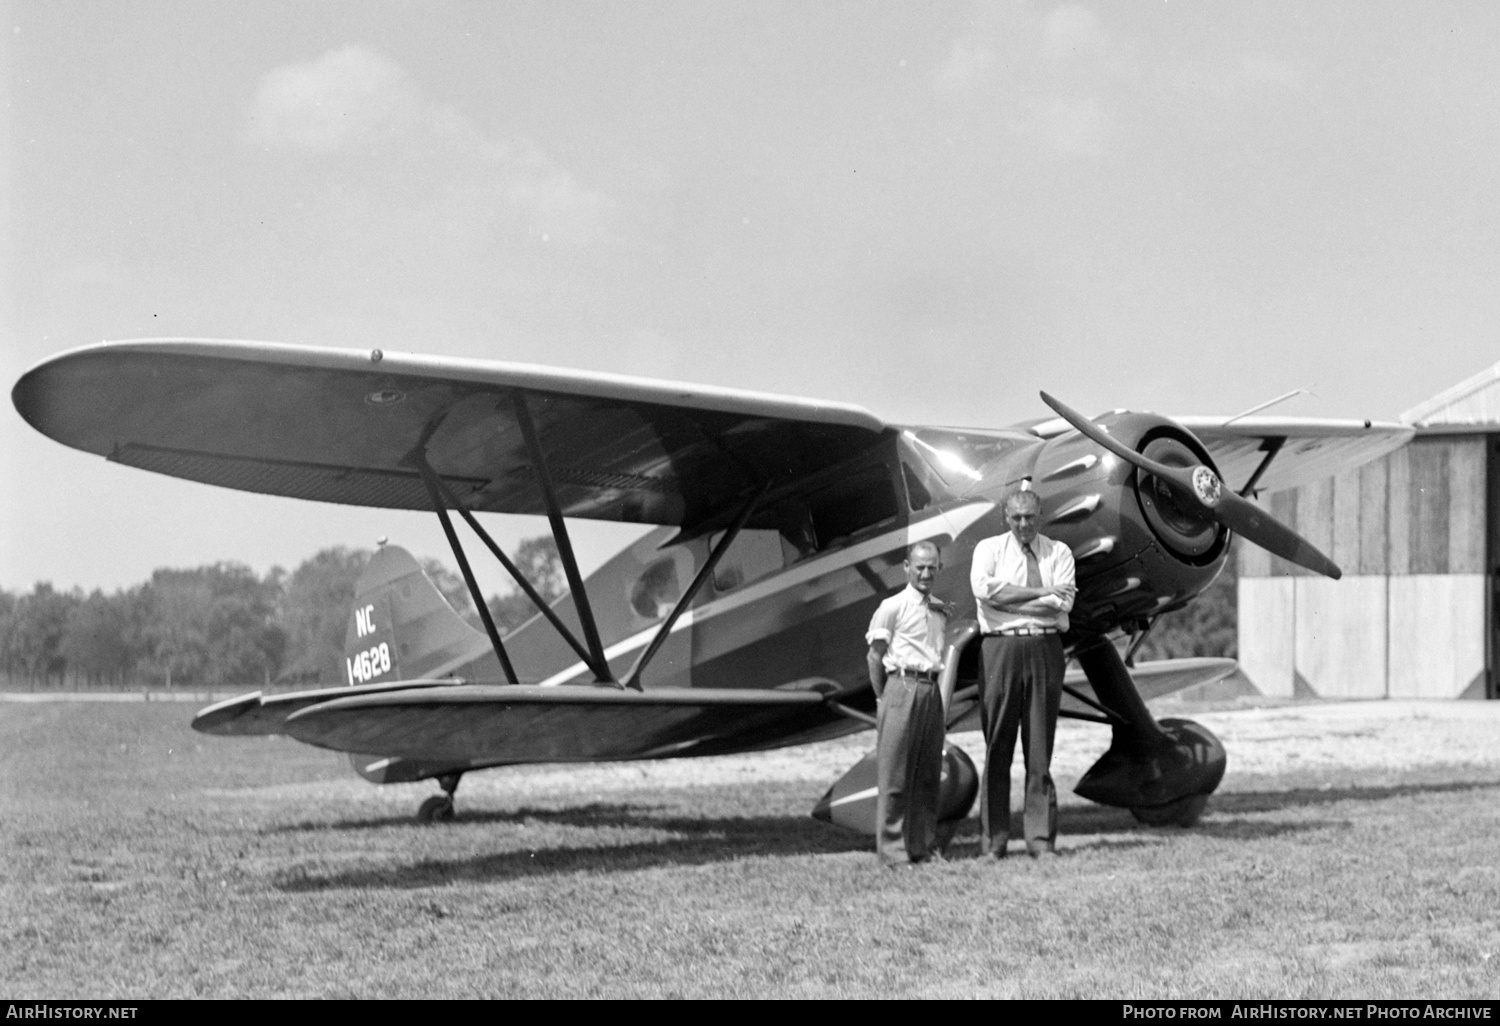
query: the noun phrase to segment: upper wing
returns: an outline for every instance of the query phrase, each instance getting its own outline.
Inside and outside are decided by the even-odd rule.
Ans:
[[[525,401],[564,515],[658,524],[695,524],[765,485],[774,487],[853,457],[879,440],[888,428],[859,406],[724,389],[507,363],[252,342],[145,340],[93,345],[54,357],[27,372],[12,390],[15,407],[34,428],[65,444],[155,472],[250,491],[355,505],[428,510],[433,507],[418,468],[421,456],[470,509],[538,515],[547,511],[515,406]]]
[[[1255,482],[1256,491],[1273,492],[1316,481],[1373,460],[1403,446],[1414,434],[1412,427],[1394,423],[1328,419],[1251,416],[1226,423],[1225,418],[1183,417],[1173,418],[1196,435],[1209,450],[1225,485],[1240,492],[1274,446],[1280,446],[1263,474]]]
[[[1273,492],[1316,481],[1367,463],[1401,447],[1413,437],[1414,428],[1400,423],[1315,418],[1178,416],[1171,419],[1191,431],[1208,449],[1225,485],[1241,493],[1271,452],[1275,454],[1254,482],[1256,492]],[[1045,439],[1073,430],[1061,417],[1017,425]]]

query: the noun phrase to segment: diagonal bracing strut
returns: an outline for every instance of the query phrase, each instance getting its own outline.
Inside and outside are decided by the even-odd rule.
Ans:
[[[689,605],[713,571],[720,559],[740,532],[767,488],[763,485],[746,503],[719,541],[713,548],[705,562],[627,674],[624,682],[626,687],[643,690],[640,681],[641,673],[668,637],[676,621]]]
[[[449,505],[456,509],[536,607],[574,650],[585,664],[598,675],[598,669],[592,665],[591,656],[567,626],[514,563],[510,560],[468,509],[439,478],[437,483]]]
[[[519,683],[518,678],[506,652],[491,614],[479,588],[461,544],[453,527],[445,505],[440,479],[424,457],[418,457],[416,464],[430,495],[433,505],[483,623],[492,645],[508,681],[512,684]]]

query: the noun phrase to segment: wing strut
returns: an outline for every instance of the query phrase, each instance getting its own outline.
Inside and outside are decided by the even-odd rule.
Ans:
[[[440,478],[435,479],[449,505],[455,508],[503,566],[536,607],[574,650],[585,664],[594,669],[588,652],[514,563],[510,560],[477,520],[472,513]]]
[[[1064,683],[1063,690],[1077,701],[1099,711],[1100,716],[1076,713],[1069,714],[1074,718],[1087,720],[1110,725],[1127,723],[1124,719],[1105,706],[1091,698],[1072,686]]]
[[[547,511],[549,520],[590,655],[585,661],[600,683],[616,683],[610,672],[607,660],[579,570],[543,451],[540,445],[525,392],[515,391],[512,396],[518,423],[531,458],[534,471]]]
[[[416,462],[448,541],[458,563],[467,586],[509,683],[518,684],[519,680],[506,652],[491,614],[479,588],[461,544],[453,527],[439,485],[438,477],[422,455]]]
[[[1238,492],[1243,497],[1249,497],[1253,495],[1256,484],[1268,468],[1287,440],[1287,436],[1276,436],[1267,439],[1260,448],[1266,455]]]
[[[711,574],[720,559],[737,536],[767,490],[764,484],[746,503],[714,548],[685,591],[630,670],[625,679],[625,686],[641,691],[640,676],[646,665],[664,643],[677,619],[684,612]]]

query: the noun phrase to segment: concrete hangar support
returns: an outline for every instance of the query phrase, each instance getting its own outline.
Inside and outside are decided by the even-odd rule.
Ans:
[[[1242,672],[1262,694],[1290,697],[1352,698],[1497,698],[1500,596],[1500,367],[1499,363],[1401,415],[1419,431],[1409,446],[1354,471],[1261,498],[1275,514],[1329,554],[1346,572],[1341,582],[1319,578],[1251,546],[1239,547],[1238,644]]]

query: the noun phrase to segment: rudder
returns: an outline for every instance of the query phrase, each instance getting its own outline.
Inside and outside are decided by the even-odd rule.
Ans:
[[[464,669],[472,676],[495,676],[499,668],[486,635],[473,627],[451,607],[409,552],[398,546],[386,545],[377,550],[357,583],[346,634],[344,672],[346,685],[454,676]]]
[[[354,685],[461,676],[494,679],[501,670],[486,635],[474,628],[455,611],[408,551],[394,544],[378,548],[356,584],[344,645],[344,683]],[[374,783],[409,782],[465,769],[396,758],[351,753],[350,762],[357,774]]]

